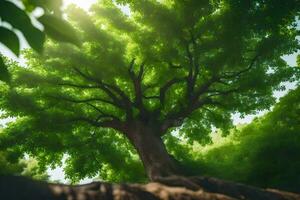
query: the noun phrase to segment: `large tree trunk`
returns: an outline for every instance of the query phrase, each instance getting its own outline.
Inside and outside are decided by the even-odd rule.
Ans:
[[[136,123],[129,128],[127,132],[127,136],[136,149],[141,159],[148,177],[152,181],[157,179],[159,177],[167,177],[173,175],[179,175],[180,173],[178,162],[171,156],[169,155],[163,142],[159,134],[154,127],[147,127],[140,123]]]

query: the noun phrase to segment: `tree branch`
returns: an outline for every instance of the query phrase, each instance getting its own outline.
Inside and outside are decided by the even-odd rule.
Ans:
[[[193,77],[194,71],[193,67],[194,69],[194,59],[191,52],[189,46],[189,42],[186,46],[187,58],[188,56],[189,62],[189,70],[188,74],[186,78],[187,84],[187,95],[189,99],[190,99],[193,93],[194,87],[194,82]]]
[[[222,95],[226,96],[224,95],[228,95],[234,92],[238,92],[239,90],[239,88],[232,88],[234,89],[224,90],[225,91],[217,90],[208,90],[208,93],[212,93],[214,94],[209,94],[208,97],[218,96]]]
[[[182,82],[186,79],[182,78],[176,78],[176,77],[168,81],[160,88],[160,92],[159,97],[161,105],[164,106],[165,102],[165,97],[166,93],[174,84]]]
[[[168,113],[165,118],[166,119],[162,124],[160,128],[163,135],[167,133],[166,132],[169,128],[174,127],[180,126],[183,122],[185,118],[189,116],[192,112],[200,108],[207,103],[208,99],[205,99],[201,100],[197,100],[199,101],[192,103],[194,104],[189,104],[184,108],[183,108],[179,111],[171,113]]]
[[[104,103],[105,103],[118,107],[117,105],[110,101],[102,98],[97,98],[99,97],[95,98],[82,99],[78,100],[80,99],[74,99],[61,96],[54,96],[48,95],[48,97],[54,98],[60,100],[68,101],[74,103],[85,103],[89,102],[98,101]]]
[[[109,118],[117,120],[121,120],[119,118],[111,114],[108,114],[103,111],[96,106],[90,103],[85,103],[94,109],[95,110],[99,112],[100,113],[102,114],[100,115],[99,115],[96,121],[98,121],[102,118]]]
[[[170,68],[175,69],[182,69],[182,66],[180,65],[176,65],[171,62],[168,63],[168,64]]]
[[[199,87],[197,91],[195,92],[194,96],[194,100],[198,99],[199,97],[207,92],[211,85],[218,81],[219,79],[218,77],[214,76],[212,77],[210,78],[212,79],[210,79],[205,83]]]
[[[122,105],[122,103],[118,97],[108,88],[107,87],[107,86],[100,81],[91,77],[92,76],[89,76],[80,71],[78,68],[74,67],[73,68],[77,73],[88,81],[92,82],[97,84],[98,88],[105,92],[113,101],[115,104],[121,107]]]
[[[67,82],[63,83],[59,83],[56,85],[63,86],[72,87],[82,89],[99,89],[99,86],[95,85],[81,85],[70,83],[66,83]]]
[[[228,79],[231,78],[238,77],[242,74],[249,71],[250,70],[251,70],[255,63],[258,59],[259,58],[259,54],[258,54],[252,58],[250,63],[247,68],[244,69],[237,72],[226,72],[222,73],[225,75],[221,76],[220,77],[220,78],[224,78]]]
[[[235,72],[225,72],[220,75],[214,75],[207,81],[195,90],[195,85],[196,81],[199,71],[199,67],[198,63],[195,63],[195,59],[190,49],[188,44],[186,48],[187,56],[189,60],[190,64],[189,72],[186,78],[187,83],[187,87],[188,99],[187,106],[180,108],[178,112],[172,113],[167,113],[165,123],[163,123],[161,127],[162,131],[160,132],[165,133],[167,129],[173,126],[177,126],[181,124],[185,118],[189,115],[195,110],[200,108],[204,105],[212,105],[217,106],[224,107],[224,104],[216,100],[211,98],[215,96],[225,96],[234,92],[238,92],[238,88],[234,88],[225,90],[224,91],[220,90],[214,90],[210,89],[214,83],[220,83],[224,85],[230,85],[230,84],[221,79],[228,79],[238,77],[252,69],[252,68],[259,57],[259,54],[258,54],[252,58],[250,64],[245,69]],[[161,90],[161,101],[163,104],[164,100],[165,91],[175,83],[177,82],[176,79],[173,79],[167,83]],[[196,45],[196,41],[192,37],[192,41],[193,45]],[[201,98],[204,94],[208,94],[208,96]],[[210,91],[214,94],[209,94]]]
[[[72,68],[77,72],[77,73],[88,81],[92,82],[97,84],[98,88],[99,88],[107,94],[112,100],[113,104],[117,105],[116,106],[125,110],[128,117],[130,117],[132,116],[132,112],[131,107],[132,107],[132,103],[127,95],[118,87],[114,85],[112,85],[96,79],[90,76],[85,74],[75,67]],[[117,93],[118,95],[118,96],[116,95]]]
[[[138,75],[135,74],[133,68],[135,60],[136,59],[132,59],[132,60],[129,66],[129,71],[128,69],[129,76],[132,81],[134,89],[135,94],[135,98],[134,105],[141,111],[139,112],[144,112],[145,110],[142,99],[143,99],[142,83],[142,79],[144,72],[144,68],[145,62],[143,62],[140,66],[139,70]]]
[[[160,100],[160,96],[156,95],[152,96],[147,96],[143,95],[143,98],[148,99],[156,99]]]
[[[105,120],[101,121],[93,120],[86,117],[80,116],[82,117],[77,117],[70,120],[70,121],[74,122],[75,121],[80,121],[85,122],[93,126],[97,127],[112,128],[116,130],[123,131],[123,125],[121,121],[116,119]]]
[[[193,33],[192,31],[190,32],[191,36],[191,41],[193,46],[194,52],[194,60],[193,58],[194,64],[193,62],[195,70],[193,71],[195,71],[192,80],[193,78],[193,82],[194,86],[197,79],[197,77],[199,73],[199,66],[200,68],[198,61],[198,54],[199,54],[198,50],[198,46]]]

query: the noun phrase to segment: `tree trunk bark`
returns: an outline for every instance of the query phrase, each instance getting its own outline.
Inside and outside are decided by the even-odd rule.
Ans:
[[[179,175],[180,173],[178,162],[168,153],[164,144],[162,140],[155,128],[151,127],[147,127],[141,124],[135,124],[130,127],[127,133],[127,136],[137,151],[141,159],[145,169],[147,175],[149,179],[153,181],[160,177],[166,177],[174,175]]]

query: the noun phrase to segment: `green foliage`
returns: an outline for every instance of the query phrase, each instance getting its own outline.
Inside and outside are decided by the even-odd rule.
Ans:
[[[201,166],[202,172],[209,176],[213,176],[245,183],[262,187],[270,187],[299,192],[300,177],[299,173],[300,163],[299,157],[300,145],[300,122],[299,118],[300,108],[300,86],[279,100],[281,101],[274,106],[273,110],[264,116],[255,120],[250,124],[233,132],[230,140],[222,145],[211,149],[201,155],[198,155],[198,167]],[[197,154],[196,151],[190,154]]]
[[[19,41],[17,35],[12,31],[6,28],[2,27],[0,27],[0,42],[4,44],[10,49],[12,50],[14,54],[19,55],[20,47]]]
[[[295,17],[299,11],[299,4],[295,1],[291,0],[280,3],[274,0],[264,1],[234,1],[228,0],[218,1],[200,0],[178,1],[116,1],[130,6],[131,11],[130,16],[123,13],[113,1],[105,0],[96,4],[89,15],[75,6],[68,7],[68,18],[79,34],[82,46],[78,47],[49,40],[45,45],[44,54],[40,55],[30,51],[23,53],[28,61],[26,68],[20,68],[13,63],[9,63],[9,69],[12,73],[11,87],[1,85],[0,107],[5,111],[5,115],[17,117],[3,132],[0,138],[0,149],[10,148],[19,149],[37,158],[42,167],[60,165],[63,156],[67,155],[66,173],[69,178],[76,181],[85,177],[98,175],[104,179],[116,181],[135,180],[145,180],[141,163],[133,147],[126,137],[125,129],[131,121],[140,122],[146,126],[156,128],[157,134],[164,135],[169,150],[179,157],[187,155],[190,148],[179,148],[170,144],[180,142],[171,136],[170,129],[177,130],[179,135],[190,143],[210,144],[210,132],[216,128],[221,130],[225,136],[232,127],[231,113],[251,114],[270,107],[276,101],[271,92],[281,89],[281,82],[294,80],[300,69],[288,66],[281,56],[295,52],[299,47],[299,42],[296,38],[298,32],[295,26]]]
[[[64,42],[68,42],[79,45],[80,44],[79,40],[75,34],[74,35],[74,30],[72,26],[68,23],[60,18],[52,15],[48,15],[46,14],[37,19],[44,25],[45,33],[52,38],[58,41]]]
[[[43,32],[34,26],[33,26],[29,17],[26,12],[21,9],[14,4],[14,3],[7,1],[2,1],[1,4],[0,11],[1,15],[0,13],[1,20],[2,20],[9,23],[13,27],[21,31],[25,37],[31,47],[35,50],[39,52],[41,52],[43,47],[44,40],[45,40]]]
[[[36,7],[40,7],[44,9],[46,13],[52,12],[53,14],[57,16],[61,16],[62,13],[61,12],[62,0],[22,0],[23,5],[25,6],[25,10],[29,12],[32,12]]]
[[[32,159],[19,159],[19,153],[9,150],[5,150],[7,151],[0,151],[0,175],[19,175],[26,176],[39,180],[47,180],[48,176],[46,172],[41,170],[36,160]]]
[[[73,140],[70,137],[65,139],[67,143],[68,153],[67,151],[68,157],[65,164],[68,166],[65,169],[67,176],[72,182],[76,182],[86,177],[90,177],[91,178],[97,176],[104,180],[109,180],[115,182],[119,182],[124,180],[134,182],[146,180],[143,168],[135,152],[135,151],[125,138],[121,135],[112,130],[98,130],[92,129],[93,134],[91,135],[86,134],[89,129],[88,127],[80,127],[75,134],[81,139]]]
[[[0,175],[22,175],[34,178],[34,179],[43,180],[47,180],[48,176],[45,171],[41,171],[36,160],[32,159],[33,158],[27,159],[21,159],[21,158],[23,154],[20,150],[8,148],[4,151],[0,151]],[[3,127],[0,128],[3,129]]]
[[[25,166],[22,164],[15,161],[10,158],[12,156],[7,152],[0,152],[0,175],[13,174],[21,174]]]
[[[7,66],[6,66],[2,57],[1,55],[0,57],[0,80],[5,81],[3,82],[9,83],[10,81],[10,75],[7,69]]]
[[[32,23],[28,13],[25,11],[31,12],[37,7],[43,7],[45,14],[38,19],[37,20],[44,25],[44,31],[51,37],[60,41],[73,43],[78,45],[79,41],[73,28],[66,21],[61,18],[61,14],[60,7],[62,4],[61,0],[42,1],[36,0],[24,0],[23,2],[26,10],[22,9],[10,1],[5,0],[1,1],[0,12],[0,18],[1,22],[0,31],[0,42],[8,47],[15,55],[19,56],[20,48],[19,39],[14,31],[19,30],[24,36],[29,45],[37,52],[42,52],[45,39],[45,35],[43,31],[35,27]],[[7,72],[6,68],[1,59],[0,63],[0,67],[1,73],[0,80],[8,82],[9,76]],[[9,23],[11,27],[2,27],[2,22]]]
[[[37,160],[30,158],[31,159],[23,160],[19,161],[20,164],[25,166],[21,174],[19,175],[30,177],[37,180],[41,180],[45,181],[49,179],[49,175],[45,172],[47,171],[42,171],[38,164]]]

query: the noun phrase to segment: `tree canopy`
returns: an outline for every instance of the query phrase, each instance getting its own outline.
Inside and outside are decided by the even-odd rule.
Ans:
[[[68,8],[68,18],[79,34],[82,44],[80,48],[67,44],[58,43],[48,40],[43,55],[28,51],[24,53],[28,61],[26,68],[21,68],[15,63],[8,63],[12,76],[11,86],[1,85],[0,105],[8,116],[18,117],[2,133],[0,143],[2,148],[8,148],[33,155],[45,166],[51,164],[61,164],[62,156],[67,155],[66,165],[66,173],[74,180],[99,174],[102,178],[118,180],[132,180],[145,176],[139,157],[140,157],[149,178],[177,173],[173,156],[168,156],[161,139],[177,134],[187,142],[205,144],[211,142],[210,133],[215,128],[220,129],[225,136],[232,127],[231,113],[239,112],[243,115],[269,108],[276,101],[272,94],[274,90],[282,90],[281,82],[299,79],[299,68],[288,66],[281,56],[297,52],[299,45],[296,18],[299,14],[300,3],[295,0],[279,1],[274,0],[260,1],[215,0],[161,1],[114,1],[104,0],[94,5],[89,14],[73,6]],[[130,13],[123,13],[116,3],[130,6]]]

